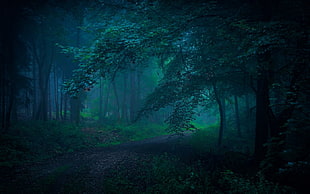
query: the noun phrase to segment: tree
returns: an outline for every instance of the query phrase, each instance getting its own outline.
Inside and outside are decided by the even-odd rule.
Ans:
[[[248,59],[252,57],[257,58],[256,91],[256,127],[255,156],[257,161],[263,160],[266,156],[267,150],[266,143],[270,141],[274,144],[278,144],[276,154],[278,158],[274,161],[274,168],[279,167],[280,153],[284,149],[285,135],[288,129],[285,124],[294,117],[293,115],[298,97],[303,91],[298,89],[297,82],[304,80],[305,74],[301,72],[299,68],[304,68],[307,73],[309,67],[299,62],[296,51],[298,50],[302,52],[303,57],[308,55],[304,50],[309,46],[304,43],[302,47],[297,43],[301,40],[305,41],[305,24],[310,22],[304,18],[298,21],[294,21],[292,17],[299,18],[297,15],[306,13],[303,8],[304,1],[298,1],[296,9],[291,9],[292,1],[281,2],[277,1],[268,2],[264,1],[260,1],[260,17],[254,21],[244,22],[239,22],[238,27],[247,33],[248,38],[244,39],[247,43],[243,47],[248,49],[244,56]],[[282,92],[277,91],[276,103],[271,103],[271,96],[278,88],[282,88]],[[288,60],[283,62],[283,56]],[[297,29],[303,33],[297,33]],[[290,12],[290,16],[286,14]]]
[[[6,132],[9,128],[11,123],[12,115],[14,108],[16,112],[18,99],[17,97],[20,95],[23,89],[29,88],[29,78],[25,75],[24,71],[26,71],[28,64],[27,65],[28,59],[25,55],[19,55],[19,53],[26,53],[26,49],[25,44],[18,35],[18,31],[21,26],[20,22],[22,19],[22,15],[20,14],[21,4],[17,4],[15,5],[11,2],[5,1],[3,7],[2,5],[0,10],[1,14],[1,19],[3,26],[3,28],[0,33],[0,64],[1,68],[0,77],[0,92],[1,100],[0,105],[1,119],[0,119],[2,131]]]
[[[288,131],[287,122],[294,117],[299,96],[306,96],[305,92],[299,89],[306,80],[306,73],[308,69],[307,60],[303,59],[308,54],[308,20],[304,8],[305,2],[300,0],[290,16],[286,14],[293,1],[258,1],[259,5],[251,2],[235,1],[235,5],[225,1],[216,6],[211,2],[205,3],[194,1],[184,6],[174,7],[167,2],[160,1],[156,4],[145,2],[139,2],[134,5],[129,3],[119,8],[119,4],[114,4],[124,14],[109,21],[104,20],[105,29],[96,28],[97,36],[92,47],[86,48],[62,47],[63,51],[74,53],[76,57],[81,63],[72,80],[66,82],[66,91],[73,96],[85,88],[92,87],[99,77],[106,77],[112,80],[120,73],[128,70],[135,69],[144,64],[148,57],[156,57],[160,60],[159,64],[164,75],[155,89],[145,100],[145,105],[137,116],[146,115],[152,111],[156,111],[165,107],[175,107],[167,119],[171,128],[179,132],[185,129],[195,129],[192,124],[197,107],[218,103],[219,109],[220,121],[219,140],[220,144],[225,122],[224,100],[237,95],[244,95],[255,93],[256,99],[256,123],[255,158],[258,163],[266,157],[267,150],[266,143],[276,138],[278,143],[285,139],[283,134]],[[296,14],[301,17],[300,21],[294,21]],[[238,113],[238,98],[235,98],[236,109]],[[284,90],[276,91],[273,87],[279,87]],[[276,100],[270,97],[276,93]],[[289,61],[282,60],[285,56]],[[231,16],[232,11],[237,14]]]

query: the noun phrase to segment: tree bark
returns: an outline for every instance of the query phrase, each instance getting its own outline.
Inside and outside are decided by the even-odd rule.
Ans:
[[[136,114],[137,106],[136,108],[137,92],[137,88],[136,73],[137,72],[134,71],[130,72],[130,105],[129,110],[130,118],[130,122],[134,122]]]
[[[81,116],[80,114],[82,106],[82,101],[81,96],[77,96],[79,97],[70,100],[70,108],[71,118],[71,122],[75,122],[77,124],[81,123],[80,122]],[[79,47],[80,47],[81,32],[80,27],[81,26],[82,26],[83,21],[83,17],[81,12],[78,10],[77,9],[78,13],[75,12],[74,14],[76,14],[75,17],[77,18],[76,39],[76,46]]]
[[[110,98],[109,100],[110,94],[110,89],[111,83],[108,83],[107,85],[105,98],[105,102],[103,110],[103,115],[104,113],[103,117],[104,119],[107,115],[108,117],[108,105]]]
[[[251,112],[252,112],[250,106],[250,96],[251,95],[247,94],[245,96],[245,111],[246,115],[245,116],[246,120],[245,123],[246,127],[246,131],[248,135],[252,133],[253,131],[252,127],[251,126],[252,117],[250,116],[252,115]]]
[[[236,125],[238,136],[240,137],[242,136],[241,131],[240,120],[239,107],[238,98],[235,94],[234,98],[235,104],[234,102],[235,108],[235,115]]]
[[[64,107],[63,112],[64,110],[63,116],[63,120],[66,121],[67,120],[68,106],[68,95],[66,94],[64,94]]]
[[[267,149],[265,145],[268,141],[270,129],[269,106],[270,105],[269,98],[269,87],[271,79],[271,72],[273,72],[273,65],[271,59],[271,52],[268,48],[268,45],[258,48],[257,58],[258,64],[257,80],[256,103],[256,118],[255,141],[255,149],[254,156],[257,162],[262,161],[266,155]],[[270,22],[273,16],[273,11],[277,6],[278,0],[269,1],[267,0],[259,0],[261,16],[261,21],[266,22]]]
[[[81,104],[81,100],[79,96],[76,98],[71,98],[70,101],[70,118],[72,123],[74,123],[79,124],[80,122],[80,116]]]
[[[12,109],[16,99],[15,94],[16,87],[14,74],[16,70],[16,66],[14,58],[14,42],[17,38],[17,30],[18,26],[17,22],[18,8],[9,3],[5,1],[0,7],[0,20],[2,25],[2,29],[0,31],[0,52],[1,78],[0,76],[1,82],[1,121],[0,119],[2,130],[3,132],[7,132],[10,126],[11,122],[11,115]]]
[[[103,98],[103,83],[102,78],[100,78],[99,87],[99,113],[98,117],[99,123],[101,123],[103,119],[102,120],[103,114],[103,102],[102,104]]]
[[[226,122],[225,105],[225,99],[222,97],[220,97],[218,89],[216,85],[216,83],[214,80],[213,84],[213,88],[215,96],[215,99],[218,105],[219,112],[220,116],[219,136],[218,137],[218,146],[220,147],[222,145],[223,133],[225,129]]]
[[[56,120],[59,120],[60,119],[59,108],[58,90],[58,81],[56,71],[56,67],[54,67],[54,93],[55,97],[54,95],[55,109],[55,114]]]
[[[114,94],[116,105],[116,114],[118,121],[120,118],[120,106],[119,99],[115,83],[114,79],[112,82],[112,86],[113,88]]]
[[[54,48],[52,47],[50,51],[49,50],[50,48],[47,47],[47,43],[46,42],[45,37],[41,37],[42,42],[36,43],[39,44],[40,48],[38,48],[35,41],[33,41],[33,45],[32,50],[35,61],[35,62],[38,66],[38,73],[39,81],[38,79],[39,91],[39,106],[36,115],[36,119],[46,121],[48,117],[48,107],[49,79],[52,65],[54,58]],[[47,55],[49,54],[50,56]]]
[[[265,64],[264,66],[263,64],[260,68],[259,74],[257,82],[256,106],[256,120],[255,141],[255,152],[254,154],[257,162],[261,161],[264,157],[266,153],[267,149],[264,145],[268,140],[269,126],[268,110],[269,112],[269,90],[268,75]],[[269,60],[264,57],[262,60],[264,61],[268,61]]]
[[[124,73],[123,78],[123,92],[122,107],[122,119],[127,122],[128,122],[128,116],[127,111],[128,113],[127,104],[128,104],[127,101],[128,97],[127,84],[127,75],[128,77],[127,73]]]

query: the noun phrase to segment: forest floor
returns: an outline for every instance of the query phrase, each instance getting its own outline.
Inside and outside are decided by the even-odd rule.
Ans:
[[[152,126],[143,125],[131,126],[123,126],[119,125],[102,127],[90,126],[74,126],[66,123],[54,122],[45,123],[37,122],[30,123],[26,122],[18,124],[7,134],[0,136],[0,193],[79,193],[206,193],[294,193],[294,187],[303,188],[307,184],[298,185],[284,182],[280,185],[267,179],[259,172],[248,151],[250,144],[231,133],[229,140],[225,138],[225,142],[221,147],[217,147],[217,126],[211,126],[191,132],[187,132],[180,135],[168,135],[164,128],[156,125]]]
[[[141,164],[146,164],[150,162],[152,157],[157,155],[166,154],[170,156],[174,155],[186,163],[191,163],[195,158],[195,154],[192,149],[187,140],[190,134],[188,133],[181,136],[173,135],[166,135],[147,139],[140,141],[130,142],[107,147],[94,148],[90,148],[80,151],[66,154],[50,159],[32,164],[26,165],[16,170],[13,178],[8,175],[7,179],[11,179],[8,184],[7,192],[12,192],[12,188],[15,193],[65,193],[94,193],[103,192],[104,188],[104,179],[119,171],[126,169],[130,176],[140,176],[137,169],[141,168]]]

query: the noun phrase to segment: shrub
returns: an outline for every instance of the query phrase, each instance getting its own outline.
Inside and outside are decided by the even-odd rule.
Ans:
[[[219,180],[219,184],[221,185],[221,189],[226,193],[234,194],[235,193],[261,194],[262,193],[270,194],[289,193],[294,193],[293,191],[286,187],[278,185],[278,184],[271,182],[264,178],[261,173],[259,173],[253,178],[247,178],[237,174],[232,171],[228,170],[225,171],[221,173],[221,177]]]
[[[95,144],[92,137],[82,132],[79,127],[71,124],[54,121],[43,122],[39,121],[29,121],[27,122],[20,122],[15,124],[9,132],[8,134],[0,136],[0,155],[1,157],[0,162],[0,166],[11,166],[18,165],[25,162],[32,161],[55,156],[55,155],[70,152],[87,147],[92,146]]]

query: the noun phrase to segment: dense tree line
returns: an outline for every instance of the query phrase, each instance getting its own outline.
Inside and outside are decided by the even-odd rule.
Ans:
[[[3,131],[8,130],[10,121],[18,117],[29,116],[33,119],[48,120],[48,119],[69,120],[68,113],[72,122],[80,123],[82,107],[92,106],[94,115],[99,117],[100,123],[112,118],[116,121],[133,122],[154,112],[165,109],[165,117],[170,129],[176,132],[197,129],[193,122],[201,109],[208,111],[217,107],[219,118],[219,133],[218,146],[222,145],[224,132],[231,124],[228,120],[233,118],[235,127],[239,136],[244,138],[255,137],[254,160],[258,163],[268,158],[268,165],[262,164],[267,173],[275,172],[287,163],[286,156],[297,147],[305,152],[295,157],[296,161],[309,159],[309,144],[297,142],[293,139],[302,139],[301,134],[306,134],[309,130],[309,11],[305,0],[267,1],[263,0],[253,1],[242,0],[228,1],[187,1],[183,0],[169,1],[160,0],[126,1],[82,1],[78,3],[71,1],[60,2],[52,1],[41,3],[35,1],[31,4],[16,6],[8,3],[1,11],[1,19],[4,27],[1,32],[1,122]],[[85,103],[91,101],[97,100],[97,103]]]
[[[195,1],[189,2],[170,2],[160,1],[152,2],[140,1],[133,4],[129,3],[119,8],[123,13],[116,21],[101,30],[94,45],[86,50],[73,50],[83,55],[78,57],[87,63],[80,66],[81,74],[76,73],[73,81],[67,83],[67,91],[74,95],[84,87],[90,87],[97,76],[111,77],[129,68],[136,68],[145,63],[150,56],[159,58],[163,76],[153,93],[146,98],[144,105],[139,114],[141,116],[168,106],[173,107],[172,113],[167,119],[171,129],[178,131],[196,128],[192,123],[197,108],[213,103],[217,104],[220,117],[219,145],[221,145],[226,124],[226,103],[231,100],[235,102],[236,120],[240,119],[238,107],[238,98],[255,96],[255,153],[255,161],[261,161],[268,155],[273,158],[271,163],[275,169],[279,167],[280,156],[287,147],[288,133],[295,128],[293,123],[308,122],[307,87],[309,69],[308,60],[308,27],[309,19],[305,1],[260,1],[252,2],[240,1],[228,2],[224,1],[210,2]],[[241,136],[240,120],[236,126]],[[305,127],[298,130],[307,130]],[[119,3],[112,4],[117,7]],[[120,18],[122,22],[118,23]]]

